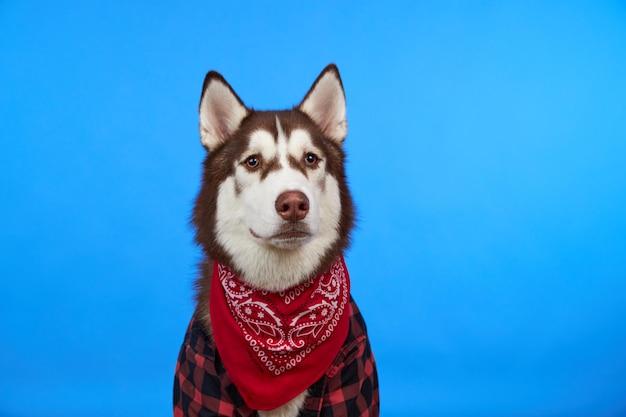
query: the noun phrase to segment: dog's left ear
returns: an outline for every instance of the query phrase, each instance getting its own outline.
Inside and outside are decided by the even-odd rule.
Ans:
[[[329,64],[321,73],[313,84],[298,108],[312,119],[327,137],[341,144],[347,135],[346,104],[344,91],[338,69],[335,64]]]

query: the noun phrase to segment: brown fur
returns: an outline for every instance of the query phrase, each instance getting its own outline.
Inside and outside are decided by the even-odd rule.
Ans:
[[[254,130],[262,128],[277,136],[276,116],[287,138],[294,129],[302,128],[310,132],[313,142],[322,152],[321,158],[326,159],[326,170],[336,178],[340,187],[340,197],[342,208],[340,223],[339,238],[327,251],[315,272],[310,276],[314,276],[326,270],[339,254],[349,246],[350,232],[353,227],[355,218],[353,202],[348,188],[344,169],[345,155],[339,144],[325,137],[313,121],[297,108],[287,111],[258,111],[250,110],[250,114],[243,120],[240,126],[228,140],[206,156],[203,166],[202,186],[197,197],[193,212],[192,223],[196,228],[195,240],[203,250],[204,259],[200,264],[200,276],[196,283],[197,293],[196,297],[197,303],[196,312],[201,319],[208,334],[212,333],[210,324],[209,303],[213,260],[226,265],[240,275],[230,257],[218,243],[215,234],[215,221],[218,185],[234,172],[233,161],[240,161],[247,156],[245,152],[248,138]],[[313,169],[305,167],[303,162],[298,162],[300,170]]]

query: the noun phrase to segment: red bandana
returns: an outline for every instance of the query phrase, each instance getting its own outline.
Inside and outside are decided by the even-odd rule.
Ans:
[[[324,374],[338,353],[349,331],[349,276],[342,256],[326,272],[302,284],[277,293],[255,289],[237,278],[231,270],[218,262],[214,262],[210,301],[213,332],[218,351],[229,375],[249,407],[258,410],[269,410],[279,407],[304,391]]]

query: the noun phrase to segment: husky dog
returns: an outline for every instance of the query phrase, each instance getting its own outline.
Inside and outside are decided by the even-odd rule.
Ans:
[[[298,106],[286,111],[257,111],[247,107],[221,75],[211,70],[205,78],[199,108],[201,142],[207,151],[201,187],[194,208],[192,222],[196,229],[196,241],[205,253],[197,283],[197,306],[179,355],[174,386],[174,416],[260,416],[285,417],[308,416],[377,416],[379,408],[377,373],[364,322],[349,292],[350,281],[343,257],[354,222],[354,208],[345,177],[343,143],[347,134],[346,105],[343,87],[337,67],[332,64],[324,69]]]

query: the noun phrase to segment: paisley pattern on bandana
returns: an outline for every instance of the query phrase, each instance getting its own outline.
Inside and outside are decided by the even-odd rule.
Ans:
[[[296,287],[277,293],[257,290],[242,282],[224,265],[218,264],[217,269],[220,282],[231,314],[243,332],[250,349],[256,354],[259,362],[275,375],[279,375],[294,368],[314,349],[326,341],[333,332],[342,317],[349,299],[347,275],[343,263],[338,259],[327,272]]]
[[[343,257],[339,257],[327,271],[299,285],[280,292],[270,292],[257,289],[242,281],[225,265],[214,262],[210,301],[210,308],[213,334],[218,351],[230,376],[248,405],[254,409],[265,410],[276,408],[299,395],[323,375],[337,355],[348,334],[350,325],[350,281]]]

